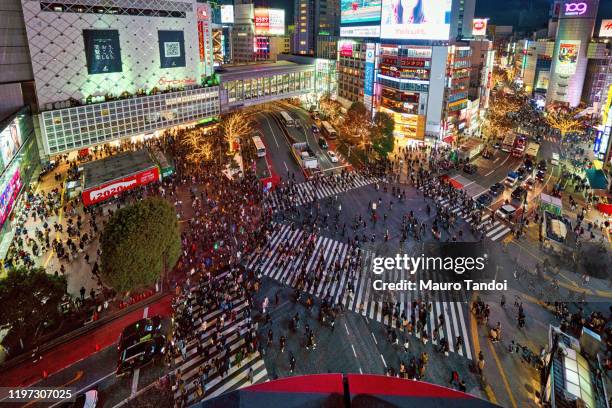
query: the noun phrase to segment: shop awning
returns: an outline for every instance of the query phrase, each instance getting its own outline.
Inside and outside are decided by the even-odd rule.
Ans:
[[[590,186],[593,189],[598,189],[600,190],[607,189],[608,185],[608,181],[605,174],[602,170],[592,169],[586,169],[586,176]]]

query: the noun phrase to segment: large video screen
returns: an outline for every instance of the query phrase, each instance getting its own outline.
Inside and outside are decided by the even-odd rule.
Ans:
[[[256,8],[254,11],[255,27],[255,35],[285,35],[285,10],[280,9]]]
[[[382,0],[381,27],[381,38],[386,39],[405,39],[428,40],[448,40],[450,31],[451,13],[452,0]]]
[[[184,40],[184,35],[183,31],[176,31],[158,30],[158,34],[160,58],[160,67],[163,68],[186,67]]]
[[[21,130],[18,121],[16,119],[0,132],[0,154],[2,161],[2,168],[7,167],[21,146],[22,144],[22,139]]]
[[[358,24],[371,25],[378,24],[380,21],[382,0],[341,0],[341,25],[350,24]]]
[[[119,34],[118,30],[83,30],[84,43],[85,47],[88,74],[98,74],[105,73],[122,72],[122,66]]]

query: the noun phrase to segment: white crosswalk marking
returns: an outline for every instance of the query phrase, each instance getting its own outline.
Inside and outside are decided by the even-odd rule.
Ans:
[[[209,375],[205,382],[205,393],[204,398],[209,398],[256,383],[266,381],[268,376],[263,359],[256,350],[250,354],[244,353],[239,366],[237,359],[238,352],[244,349],[246,343],[244,337],[247,330],[245,316],[247,301],[243,298],[234,298],[233,303],[237,318],[233,321],[226,320],[223,327],[220,331],[220,337],[225,337],[225,344],[229,345],[230,361],[231,367],[223,377],[213,368],[209,371]],[[215,310],[203,316],[202,309],[194,300],[192,304],[194,320],[197,324],[193,340],[186,344],[185,360],[180,354],[174,361],[176,369],[180,371],[183,382],[188,404],[195,403],[202,397],[198,396],[196,382],[201,379],[198,371],[200,366],[204,366],[209,361],[213,361],[218,357],[225,355],[226,351],[215,347],[211,341],[218,319],[225,313],[220,309]],[[175,400],[180,400],[182,392],[180,388],[174,387]],[[201,350],[208,350],[209,357],[207,361]],[[252,369],[253,382],[249,381],[249,373]],[[208,322],[205,330],[203,326],[204,321]]]
[[[378,178],[364,176],[358,173],[351,173],[347,178],[343,179],[333,176],[328,176],[320,180],[308,180],[304,182],[295,184],[291,188],[281,187],[269,193],[267,203],[271,208],[279,210],[284,210],[288,208],[289,202],[299,206],[328,197],[337,195],[357,188],[361,188],[380,181]]]
[[[301,282],[303,290],[311,295],[323,298],[329,297],[341,303],[344,308],[370,318],[387,325],[397,325],[396,319],[383,312],[384,301],[373,290],[372,262],[376,255],[370,251],[362,251],[360,256],[356,255],[355,250],[347,244],[327,237],[312,237],[310,233],[297,230],[292,231],[289,225],[277,225],[265,249],[252,255],[247,265],[265,276],[295,287]],[[449,343],[449,349],[469,359],[473,357],[466,325],[467,303],[454,301],[450,296],[433,303],[427,323],[426,331],[431,339],[434,329],[438,328],[439,338],[446,338]],[[401,313],[409,320],[412,312],[412,301],[419,298],[420,291],[396,293],[395,298]],[[404,279],[415,279],[406,270],[390,272],[390,276],[395,282]],[[360,269],[345,267],[347,262],[358,262],[359,257],[362,261]],[[295,258],[287,263],[287,247],[292,248]],[[348,295],[348,282],[354,285],[354,294]],[[458,335],[462,337],[463,343],[455,351]],[[437,328],[440,314],[444,316],[444,323]],[[417,305],[415,314],[418,321],[419,312]],[[309,244],[303,244],[305,236]],[[323,255],[323,265],[319,266]],[[394,307],[393,303],[388,303],[389,307]],[[417,335],[415,328],[413,335]]]
[[[505,223],[497,220],[492,224],[489,222],[490,214],[487,212],[483,217],[477,228],[480,229],[484,228],[484,233],[486,237],[492,241],[499,241],[506,237],[511,232],[511,228],[506,225]],[[438,203],[453,214],[457,215],[465,220],[466,222],[471,223],[467,216],[468,216],[461,204],[457,202],[453,202],[443,197]],[[419,189],[423,190],[424,186]]]

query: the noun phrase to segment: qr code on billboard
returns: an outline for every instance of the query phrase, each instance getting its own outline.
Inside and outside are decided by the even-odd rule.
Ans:
[[[179,42],[165,42],[164,45],[165,57],[168,58],[172,58],[181,57],[180,44]]]

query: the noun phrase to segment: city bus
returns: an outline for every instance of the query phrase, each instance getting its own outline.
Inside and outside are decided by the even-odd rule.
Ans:
[[[283,124],[287,127],[291,127],[295,126],[295,120],[285,111],[281,111],[280,113],[282,121]]]
[[[321,124],[321,128],[322,134],[326,137],[330,139],[334,139],[338,136],[334,128],[326,121],[322,121]]]
[[[255,147],[256,151],[258,157],[265,157],[266,155],[266,149],[264,144],[259,136],[252,136],[252,141]]]

